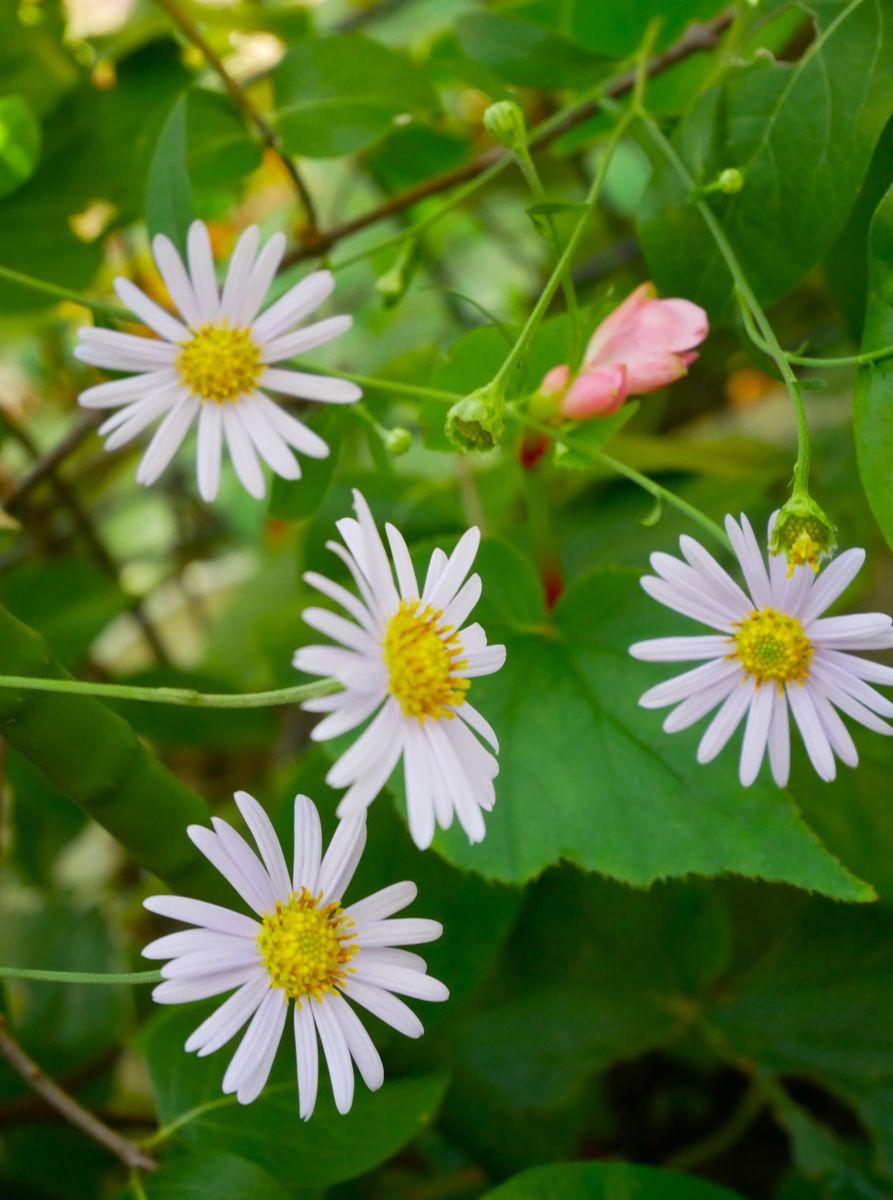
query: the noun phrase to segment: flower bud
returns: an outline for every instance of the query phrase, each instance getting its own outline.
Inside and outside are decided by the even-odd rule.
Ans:
[[[734,194],[740,191],[744,185],[744,177],[741,171],[736,168],[726,168],[719,175],[717,179],[717,186],[719,190],[727,194]]]
[[[401,301],[415,273],[419,260],[418,244],[416,238],[411,238],[404,244],[392,266],[376,280],[375,288],[385,308],[392,308]]]
[[[502,389],[488,384],[455,403],[448,411],[445,426],[446,435],[459,449],[485,451],[498,445],[504,432],[505,424],[504,416],[505,398]]]
[[[794,568],[808,564],[817,572],[822,559],[831,557],[836,547],[836,529],[821,508],[807,495],[795,495],[790,498],[780,511],[776,520],[769,547],[773,555],[784,554],[787,559],[789,575],[793,574]]]
[[[488,107],[483,116],[483,123],[487,131],[493,139],[510,150],[517,151],[527,147],[527,133],[525,120],[522,110],[514,101],[503,100],[494,103]]]
[[[383,435],[384,443],[387,449],[392,455],[397,456],[403,455],[411,448],[412,442],[412,434],[406,428],[400,427],[396,427],[385,431]]]

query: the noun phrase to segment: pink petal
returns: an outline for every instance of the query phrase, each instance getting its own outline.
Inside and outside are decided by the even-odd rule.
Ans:
[[[623,366],[610,366],[592,370],[585,370],[578,375],[563,398],[561,409],[562,415],[575,419],[584,419],[588,417],[610,415],[621,406],[628,393],[626,371]]]
[[[555,396],[563,392],[567,385],[570,373],[568,365],[564,364],[554,367],[545,375],[540,385],[540,392],[549,397]]]
[[[610,362],[622,362],[630,366],[639,359],[678,353],[700,343],[706,335],[709,326],[706,315],[700,307],[683,300],[650,300],[639,308],[634,319],[627,322],[621,332],[602,347],[598,366]]]
[[[587,364],[603,364],[610,361],[617,361],[619,357],[611,352],[610,358],[606,352],[608,347],[612,347],[614,342],[622,342],[628,330],[635,325],[640,309],[654,298],[655,292],[652,283],[646,283],[639,286],[611,313],[602,321],[595,331],[585,351],[584,360]]]
[[[665,354],[658,353],[631,360],[627,365],[627,387],[629,395],[641,395],[658,389],[671,383],[687,373],[687,364],[683,355],[669,353]]]

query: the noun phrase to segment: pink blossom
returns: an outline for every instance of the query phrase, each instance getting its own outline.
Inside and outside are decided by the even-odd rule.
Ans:
[[[628,396],[646,394],[666,385],[686,374],[688,365],[699,356],[692,349],[704,340],[709,330],[707,314],[702,308],[684,299],[657,299],[653,284],[645,283],[628,296],[596,329],[585,351],[583,366],[569,385],[570,371],[567,365],[553,367],[543,379],[540,390],[544,396],[555,399],[561,415],[575,419],[609,415],[618,409]]]

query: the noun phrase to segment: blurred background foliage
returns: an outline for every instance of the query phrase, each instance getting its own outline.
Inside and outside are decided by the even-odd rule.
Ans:
[[[893,124],[893,5],[887,0],[742,3],[730,11],[718,0],[319,0],[3,0],[0,13],[0,602],[50,647],[3,618],[0,666],[5,673],[50,673],[47,654],[80,678],[241,692],[293,684],[306,568],[332,571],[324,543],[360,485],[379,519],[393,519],[420,552],[477,522],[484,530],[482,623],[510,651],[505,669],[478,686],[502,745],[497,806],[480,847],[451,830],[425,855],[411,846],[397,802],[377,801],[356,893],[404,877],[418,880],[421,910],[447,927],[428,959],[453,1001],[425,1015],[428,1036],[410,1045],[378,1026],[389,1082],[342,1118],[325,1095],[310,1125],[299,1122],[288,1050],[264,1096],[246,1111],[224,1103],[166,1127],[219,1095],[223,1056],[197,1061],[181,1052],[198,1007],[157,1014],[145,989],[4,981],[0,1010],[18,1042],[107,1125],[151,1144],[161,1166],[140,1181],[41,1102],[0,1062],[0,1191],[11,1200],[84,1200],[100,1197],[241,1200],[729,1200],[879,1200],[893,1191],[893,831],[888,746],[856,729],[862,765],[825,786],[799,757],[789,791],[738,787],[733,758],[699,769],[693,731],[669,740],[636,700],[655,672],[625,657],[629,642],[676,628],[636,587],[650,550],[670,549],[691,522],[591,460],[600,445],[716,518],[745,509],[759,523],[785,498],[794,450],[794,415],[769,363],[735,324],[726,272],[686,192],[636,128],[619,144],[573,273],[590,324],[643,279],[708,306],[714,329],[689,377],[608,424],[592,422],[538,468],[564,593],[553,608],[543,595],[544,549],[515,435],[487,456],[457,456],[443,435],[444,401],[412,397],[400,385],[466,393],[489,381],[552,268],[552,249],[522,177],[481,127],[491,101],[516,98],[532,128],[555,117],[559,130],[535,154],[557,228],[567,236],[612,123],[592,99],[622,82],[651,18],[662,18],[646,100],[703,188],[732,166],[744,173],[739,194],[707,193],[784,345],[833,356],[893,343]],[[287,832],[296,789],[315,797],[331,830],[336,798],[325,786],[326,754],[308,746],[309,719],[295,709],[212,712],[77,700],[0,698],[0,962],[14,966],[105,971],[139,969],[138,947],[159,931],[140,899],[190,868],[185,822],[209,807],[227,813],[236,786],[258,795]],[[250,221],[291,238],[283,288],[321,258],[337,272],[337,309],[354,313],[354,330],[317,364],[377,378],[361,406],[313,415],[335,452],[258,505],[228,472],[213,508],[198,500],[188,451],[151,492],[133,484],[137,446],[106,455],[75,396],[99,377],[71,357],[76,328],[91,318],[75,293],[105,298],[118,272],[165,300],[148,252],[148,233],[175,229],[186,211],[208,220],[221,259]],[[870,561],[845,603],[891,609],[893,367],[863,372],[803,369],[815,452],[815,492],[849,543],[867,547]],[[140,737],[140,766],[109,799],[90,762],[120,718]],[[516,392],[530,391],[564,353],[568,326],[559,301],[533,342]],[[410,451],[394,457],[386,434],[398,426],[412,432]],[[68,300],[17,280],[12,271],[74,293]],[[237,100],[223,87],[208,50],[236,82]],[[296,161],[309,207],[282,164]],[[265,116],[266,139],[237,97]]]

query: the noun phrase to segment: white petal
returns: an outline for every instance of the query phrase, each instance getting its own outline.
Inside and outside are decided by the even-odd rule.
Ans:
[[[372,1091],[378,1090],[384,1082],[384,1070],[381,1058],[370,1037],[359,1018],[343,997],[337,993],[327,997],[326,1005],[335,1016],[349,1051],[366,1086]]]
[[[423,727],[430,747],[449,789],[449,793],[459,821],[470,842],[474,843],[483,840],[486,830],[480,806],[468,784],[467,777],[452,745],[438,722],[427,721]]]
[[[286,247],[286,239],[283,233],[277,232],[269,239],[255,262],[245,284],[233,319],[244,325],[248,325],[253,322],[260,307],[264,301],[278,269]],[[255,325],[255,333],[258,338],[262,336]]]
[[[420,1020],[405,1003],[384,989],[358,981],[351,976],[342,988],[344,994],[405,1036],[416,1038],[422,1036],[424,1029]]]
[[[704,764],[713,760],[722,750],[736,730],[754,696],[755,687],[750,680],[745,680],[728,696],[706,730],[698,747],[697,758],[699,763]]]
[[[858,754],[852,737],[838,714],[824,694],[818,688],[810,689],[811,699],[833,751],[847,766],[854,767],[858,765]]]
[[[336,1108],[342,1114],[348,1113],[352,1104],[354,1089],[354,1077],[350,1054],[344,1035],[331,1007],[327,1002],[327,997],[318,1003],[311,1002],[310,1006],[318,1031],[332,1085]]]
[[[273,887],[277,899],[287,900],[292,890],[290,876],[278,837],[267,813],[254,797],[244,791],[236,791],[235,800],[240,812],[254,839]]]
[[[495,732],[490,724],[475,707],[467,701],[454,709],[457,716],[492,746],[493,750],[498,754],[499,744]]]
[[[239,416],[243,426],[261,457],[265,460],[275,474],[286,480],[298,480],[301,476],[301,468],[285,441],[269,421],[262,405],[258,403],[259,394],[255,392],[252,396],[246,397],[239,404]]]
[[[639,700],[640,706],[647,708],[661,708],[700,694],[701,690],[711,688],[716,684],[737,676],[743,680],[743,673],[739,661],[722,658],[704,664],[653,687],[644,693]]]
[[[875,638],[881,643],[890,630],[891,618],[885,613],[862,613],[857,614],[818,619],[810,624],[807,631],[809,638],[817,645],[846,649],[867,648],[874,648],[871,643]]]
[[[406,907],[413,902],[417,895],[417,885],[408,881],[403,881],[384,888],[357,902],[345,909],[346,915],[356,922],[381,921]]]
[[[362,390],[355,384],[345,380],[329,376],[269,367],[263,373],[259,380],[259,386],[274,392],[301,399],[325,403],[344,404],[355,402],[362,397]]]
[[[166,963],[161,969],[162,977],[166,979],[203,978],[221,971],[253,966],[260,967],[263,962],[258,944],[245,939],[231,939],[231,943],[208,947],[179,956]]]
[[[706,549],[688,535],[681,535],[680,540],[680,548],[685,558],[694,569],[724,595],[729,603],[743,614],[749,611],[753,606],[749,598],[735,581]]]
[[[870,682],[893,686],[893,667],[882,664],[850,654],[834,650],[827,650],[823,648],[821,652],[821,661],[833,663],[856,677]]]
[[[741,678],[731,674],[709,688],[701,688],[684,700],[667,715],[662,726],[665,732],[672,734],[689,727],[695,723],[725,700],[730,693],[740,685]]]
[[[223,410],[223,428],[231,460],[241,483],[247,492],[256,499],[262,499],[266,492],[264,477],[252,442],[239,417],[239,405],[227,405]]]
[[[365,815],[347,820],[340,821],[320,866],[318,888],[327,903],[339,902],[350,883],[362,855],[366,839],[366,828]]]
[[[707,601],[731,623],[738,619],[748,611],[751,606],[743,607],[737,599],[731,599],[726,589],[714,583],[688,564],[662,552],[655,552],[649,558],[655,573],[668,583],[691,595],[695,599]]]
[[[731,632],[731,627],[722,612],[719,612],[713,604],[706,600],[694,597],[690,591],[668,583],[664,580],[654,576],[643,576],[640,580],[641,587],[654,599],[665,606],[703,624],[727,633]]]
[[[262,363],[273,363],[299,355],[333,341],[351,328],[352,318],[346,315],[338,315],[315,323],[282,337],[277,338],[265,344],[261,358]]]
[[[376,693],[370,695],[361,695],[353,699],[351,703],[342,704],[330,715],[316,725],[311,732],[312,741],[322,741],[336,737],[355,728],[367,719],[378,707],[381,702],[381,697]]]
[[[212,1053],[227,1043],[241,1029],[256,1010],[270,986],[265,972],[259,972],[257,976],[245,983],[225,1001],[190,1035],[184,1047],[187,1052],[197,1052],[200,1058]]]
[[[136,478],[139,483],[145,486],[150,486],[158,479],[167,467],[182,443],[198,411],[199,401],[191,397],[185,397],[170,411],[156,431],[138,467]]]
[[[272,910],[278,897],[276,889],[269,874],[247,842],[233,827],[219,817],[211,816],[212,824],[216,833],[228,856],[242,874],[243,878],[250,881],[251,886],[264,901],[266,911]]]
[[[197,476],[200,495],[208,503],[213,502],[218,494],[221,468],[223,429],[223,413],[220,405],[212,402],[202,404],[199,414],[197,445]]]
[[[337,815],[342,818],[352,817],[364,812],[386,785],[399,759],[403,749],[403,736],[387,739],[376,747],[374,756],[351,785],[340,801],[337,810]]]
[[[306,1121],[312,1115],[315,1105],[318,1087],[318,1048],[316,1027],[310,1007],[311,1001],[306,1001],[294,1007],[294,1030],[300,1117]]]
[[[270,898],[267,889],[257,887],[250,874],[246,875],[240,864],[234,861],[217,835],[203,826],[194,825],[187,827],[187,834],[196,846],[252,909],[261,916],[275,907],[275,898]]]
[[[283,989],[271,988],[265,994],[225,1072],[222,1087],[224,1094],[236,1093],[241,1103],[240,1090],[245,1082],[249,1081],[255,1073],[260,1059],[265,1055],[278,1027],[278,1034],[272,1050],[281,1036],[283,1016],[287,1008],[287,1000]]]
[[[505,645],[496,644],[487,647],[484,651],[470,654],[466,653],[463,660],[466,665],[456,670],[455,674],[460,677],[467,678],[473,678],[492,674],[501,669],[505,662],[506,656]]]
[[[379,630],[367,608],[343,586],[316,572],[306,572],[303,577],[305,582],[338,604],[364,628],[375,637],[379,636]]]
[[[303,888],[315,896],[319,889],[319,876],[322,851],[322,838],[320,821],[318,811],[308,796],[299,794],[295,797],[294,808],[294,842],[293,887],[297,891]]]
[[[789,779],[790,761],[790,736],[788,706],[780,700],[773,705],[773,709],[768,740],[768,751],[773,778],[778,787],[786,787]]]
[[[828,739],[812,701],[809,688],[790,682],[786,687],[788,701],[810,759],[817,773],[825,781],[832,781],[836,774],[834,758]]]
[[[219,905],[195,899],[172,895],[155,895],[145,899],[142,904],[148,911],[182,922],[197,925],[212,930],[247,937],[256,937],[261,931],[260,925],[250,917]]]
[[[742,746],[739,770],[739,776],[742,786],[747,787],[754,782],[759,772],[767,747],[774,705],[777,702],[784,703],[783,698],[778,697],[773,683],[757,688],[749,709]]]
[[[414,843],[421,849],[427,849],[433,840],[435,829],[435,813],[432,784],[428,762],[430,754],[423,731],[417,722],[407,722],[404,738],[404,774],[409,830]]]
[[[452,601],[465,579],[475,559],[481,540],[480,530],[476,527],[471,527],[462,536],[439,577],[429,592],[427,588],[423,597],[424,602],[438,609],[443,609]]]
[[[654,639],[635,643],[629,649],[630,655],[639,660],[653,662],[679,662],[704,660],[724,657],[730,652],[730,638],[713,635],[693,637],[670,637]]]
[[[868,708],[884,717],[893,717],[893,703],[853,673],[831,661],[826,661],[824,655],[820,653],[815,656],[810,669],[810,677],[820,681],[824,684],[830,682],[842,689]]]
[[[449,999],[449,992],[444,984],[428,975],[424,975],[417,971],[403,968],[381,965],[368,960],[363,960],[358,956],[356,960],[356,968],[353,978],[362,983],[413,998],[439,1002]]]
[[[82,407],[93,408],[111,408],[130,403],[177,381],[177,376],[174,370],[165,368],[146,372],[125,378],[108,381],[91,387],[79,394],[78,401]]]
[[[866,727],[885,736],[893,735],[893,727],[888,724],[844,690],[835,684],[829,679],[818,676],[813,672],[810,679],[810,684],[821,690],[830,701],[842,711]]]
[[[380,652],[379,646],[367,631],[342,617],[323,608],[309,607],[302,612],[302,620],[312,628],[356,651],[361,654],[376,655]]]
[[[321,305],[329,296],[334,288],[334,276],[329,270],[321,270],[311,274],[292,287],[271,305],[254,323],[254,334],[259,341],[267,342],[295,325]]]
[[[219,313],[219,295],[216,281],[213,255],[209,233],[203,222],[196,220],[190,226],[187,237],[187,251],[190,275],[194,294],[196,298],[202,324],[214,321]]]
[[[202,324],[201,312],[190,280],[180,255],[168,237],[160,233],[153,240],[153,256],[164,283],[177,309],[191,327],[196,328]]]
[[[282,989],[273,989],[271,994],[277,997],[277,1002],[271,1002],[271,1014],[264,1025],[262,1042],[255,1050],[255,1063],[252,1071],[242,1076],[237,1093],[237,1099],[240,1104],[248,1104],[254,1101],[261,1092],[267,1081],[280,1043],[288,1012],[288,1000]]]
[[[234,325],[240,325],[239,314],[241,302],[249,276],[256,259],[260,238],[260,231],[255,224],[246,228],[240,236],[230,260],[221,297],[221,314]]]
[[[160,369],[169,370],[173,369],[178,350],[168,342],[104,329],[85,328],[79,331],[80,342],[74,350],[74,356],[80,361],[109,370],[146,372]]]
[[[755,608],[770,607],[772,600],[772,592],[765,561],[747,517],[742,514],[740,520],[740,527],[730,516],[726,518],[725,527],[744,574]]]
[[[386,522],[385,528],[396,575],[399,593],[403,600],[419,599],[418,583],[407,545],[400,531],[393,524]],[[455,622],[456,626],[462,622]]]
[[[259,969],[255,964],[242,967],[232,968],[197,977],[171,980],[166,980],[153,989],[152,998],[158,1003],[183,1003],[206,999],[219,994],[230,991],[257,977]]]
[[[322,438],[261,392],[256,392],[255,401],[262,410],[271,425],[288,444],[306,456],[317,459],[323,459],[329,456],[329,447]]]
[[[104,449],[111,452],[125,445],[138,436],[156,420],[184,398],[182,391],[175,384],[150,395],[146,396],[122,409],[111,419],[103,423],[97,432],[102,436],[108,435]]]
[[[151,959],[167,959],[194,953],[202,950],[229,949],[240,946],[256,944],[256,935],[248,937],[213,931],[200,927],[175,932],[156,939],[145,946],[142,951],[142,956]]]
[[[189,339],[189,332],[185,325],[151,299],[140,289],[130,281],[118,276],[114,281],[114,287],[120,299],[128,307],[150,328],[162,338],[175,344]]]
[[[865,550],[854,548],[843,553],[823,570],[812,586],[803,612],[800,619],[806,624],[817,618],[838,599],[857,575],[865,560]]]
[[[421,918],[394,918],[386,920],[358,922],[357,935],[362,948],[391,947],[420,944],[436,940],[443,934],[443,925],[438,921]]]
[[[460,629],[480,599],[482,591],[482,582],[479,575],[475,574],[469,577],[458,591],[453,599],[444,610],[442,624],[453,629]]]
[[[327,773],[326,782],[335,787],[344,787],[355,781],[363,771],[381,757],[383,748],[397,740],[402,722],[397,702],[390,697],[372,722],[351,747],[345,751]]]

